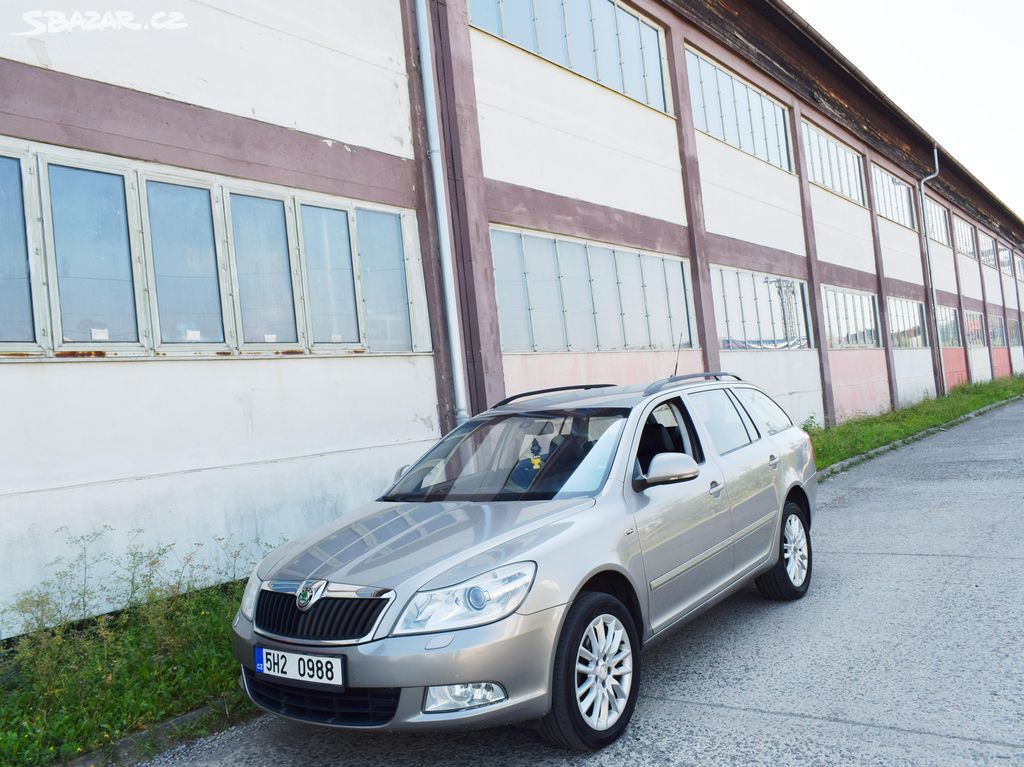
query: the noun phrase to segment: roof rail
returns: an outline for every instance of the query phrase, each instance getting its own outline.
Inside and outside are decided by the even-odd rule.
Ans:
[[[736,374],[727,372],[705,372],[701,373],[671,376],[654,382],[647,387],[644,392],[644,396],[649,396],[661,390],[666,386],[679,382],[687,380],[705,379],[720,380],[724,377],[730,377],[738,381],[744,380]]]
[[[600,388],[614,387],[616,384],[586,384],[584,385],[579,385],[556,387],[542,389],[524,392],[510,396],[494,404],[492,408],[500,407],[521,398],[535,395],[565,391],[576,390],[586,390]]]

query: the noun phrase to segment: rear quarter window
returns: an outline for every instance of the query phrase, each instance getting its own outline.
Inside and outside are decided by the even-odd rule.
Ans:
[[[793,422],[781,407],[767,396],[758,390],[743,388],[733,388],[733,393],[756,423],[764,428],[769,435],[777,434],[793,426]]]

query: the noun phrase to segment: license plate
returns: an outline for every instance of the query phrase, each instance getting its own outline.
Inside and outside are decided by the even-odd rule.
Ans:
[[[337,657],[315,656],[267,649],[255,647],[255,669],[257,673],[303,681],[342,686],[344,685],[342,659]]]

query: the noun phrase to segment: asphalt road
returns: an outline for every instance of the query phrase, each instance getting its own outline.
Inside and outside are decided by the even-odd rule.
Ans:
[[[550,749],[528,729],[512,728],[456,734],[390,735],[331,731],[264,716],[214,736],[167,751],[150,765],[344,766],[395,767],[462,764],[525,765],[1024,765],[1024,403],[1016,403],[857,467],[822,484],[813,532],[815,551],[813,582],[808,596],[796,603],[779,604],[762,601],[752,587],[729,599],[646,654],[640,701],[630,729],[614,746],[598,754],[580,755]]]

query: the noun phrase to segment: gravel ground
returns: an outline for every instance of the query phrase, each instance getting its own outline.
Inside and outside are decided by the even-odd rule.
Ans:
[[[527,728],[511,728],[454,734],[393,735],[325,730],[267,716],[164,753],[147,764],[168,766],[199,765],[408,767],[483,762],[489,765],[950,765],[973,764],[1024,765],[1024,403],[1018,402],[863,464],[822,484],[813,532],[815,548],[814,582],[806,599],[782,605],[761,600],[752,588],[741,591],[646,654],[641,697],[631,728],[615,745],[598,754],[581,755],[551,750]]]

